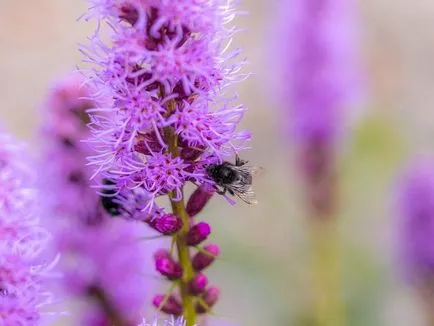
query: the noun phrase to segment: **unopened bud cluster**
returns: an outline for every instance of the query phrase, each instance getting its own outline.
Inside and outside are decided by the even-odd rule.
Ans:
[[[208,286],[208,278],[203,272],[207,267],[211,265],[220,253],[219,247],[215,244],[209,244],[199,247],[211,234],[211,228],[209,224],[205,222],[194,223],[192,216],[196,215],[202,210],[213,195],[214,191],[203,187],[198,187],[192,194],[187,204],[187,211],[190,217],[190,224],[185,241],[190,247],[196,247],[197,251],[191,258],[192,265],[195,273],[194,277],[189,281],[188,288],[190,294],[201,299],[197,303],[195,308],[197,313],[205,313],[209,311],[217,301],[220,293],[218,287]],[[156,270],[169,281],[177,281],[182,279],[185,274],[181,265],[173,256],[168,249],[160,249],[154,254],[155,266]],[[181,229],[183,224],[181,218],[172,214],[163,216],[146,222],[154,229],[164,235],[169,235],[180,236],[176,233]],[[163,295],[160,294],[155,296],[153,303],[156,308],[166,313],[174,315],[181,315],[183,312],[183,306],[179,297],[175,294]],[[205,306],[199,302],[205,303]]]

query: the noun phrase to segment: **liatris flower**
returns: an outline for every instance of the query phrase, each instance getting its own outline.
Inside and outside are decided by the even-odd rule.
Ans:
[[[312,262],[313,286],[312,307],[308,313],[316,312],[313,316],[317,325],[345,325],[339,286],[339,258],[335,218],[339,209],[337,201],[338,185],[338,159],[340,140],[350,117],[349,111],[360,95],[359,70],[357,51],[356,4],[355,0],[292,0],[282,2],[284,6],[281,11],[283,17],[279,32],[279,50],[283,57],[281,70],[284,74],[280,80],[283,101],[282,105],[288,117],[290,133],[295,142],[301,178],[304,186],[305,207],[309,220],[312,239]]]
[[[68,295],[81,299],[83,306],[80,325],[136,325],[140,319],[148,288],[144,275],[145,261],[136,225],[120,220],[115,220],[103,207],[110,199],[97,194],[95,190],[91,188],[90,179],[92,171],[86,164],[86,157],[90,152],[89,145],[81,141],[88,136],[87,124],[89,120],[86,110],[95,105],[88,100],[90,90],[83,86],[83,79],[77,75],[70,75],[53,86],[45,104],[47,115],[46,124],[43,128],[44,138],[47,142],[45,160],[40,172],[45,195],[48,199],[47,222],[53,230],[56,248],[63,253],[62,263],[64,287]]]
[[[171,235],[178,252],[178,261],[170,255],[159,252],[156,258],[156,269],[169,280],[177,280],[180,296],[171,293],[155,297],[154,304],[161,310],[171,314],[184,314],[188,326],[194,325],[196,312],[208,312],[218,296],[204,289],[204,298],[189,290],[197,272],[191,259],[189,246],[196,247],[206,240],[212,229],[205,223],[195,223],[189,219],[202,210],[214,192],[215,182],[207,170],[208,165],[221,163],[245,148],[250,137],[248,133],[237,131],[237,125],[245,111],[244,106],[232,104],[235,97],[226,95],[226,87],[247,77],[239,73],[243,63],[236,62],[239,51],[228,51],[230,40],[237,30],[227,26],[237,14],[230,0],[209,0],[205,1],[187,0],[88,0],[92,5],[86,17],[105,21],[110,27],[111,44],[107,45],[99,36],[100,29],[90,38],[91,44],[81,49],[89,62],[94,64],[89,75],[89,82],[95,90],[94,97],[95,102],[111,100],[110,105],[101,105],[91,111],[91,144],[97,154],[89,156],[90,162],[97,170],[94,177],[112,181],[110,187],[102,183],[103,192],[109,191],[122,209],[121,216],[144,221],[163,235]],[[192,195],[186,210],[183,189],[188,180],[200,188]],[[170,215],[155,202],[161,196],[169,196],[173,211]],[[210,264],[216,257],[201,257],[197,263],[201,270]],[[208,297],[213,298],[207,308],[203,304]],[[134,200],[140,193],[140,200]]]
[[[53,84],[43,106],[44,112],[44,123],[42,127],[42,134],[44,138],[46,159],[41,171],[48,180],[41,179],[41,186],[46,188],[45,194],[52,209],[53,216],[58,215],[67,215],[84,221],[98,217],[98,196],[95,191],[89,187],[89,180],[93,172],[86,165],[86,156],[90,154],[89,146],[82,141],[90,134],[86,125],[90,121],[86,111],[95,105],[89,99],[89,88],[85,87],[83,78],[78,74],[72,74]]]
[[[432,324],[434,321],[433,306],[434,300],[434,258],[434,159],[426,157],[416,159],[406,170],[403,174],[400,181],[396,198],[396,213],[399,218],[399,235],[397,244],[399,249],[399,259],[404,277],[413,288],[421,300],[422,306],[425,310],[426,314],[427,324]]]
[[[96,227],[71,226],[58,233],[59,248],[70,258],[64,263],[65,285],[70,294],[86,299],[83,306],[85,318],[81,325],[94,325],[89,321],[95,318],[106,321],[104,325],[113,323],[123,325],[127,325],[137,322],[142,311],[148,289],[144,273],[144,264],[145,260],[138,237],[137,231],[134,225],[121,220],[108,220],[103,225]]]
[[[398,196],[397,205],[401,217],[400,230],[400,243],[402,264],[408,279],[416,282],[423,281],[427,281],[434,277],[434,173],[434,160],[427,159],[423,159],[413,163],[407,170],[402,178]]]
[[[240,78],[237,74],[241,65],[230,62],[236,53],[224,54],[225,40],[232,36],[234,29],[224,29],[223,24],[231,19],[235,13],[229,2],[217,0],[200,2],[183,0],[185,1],[90,1],[94,5],[89,14],[107,20],[114,29],[111,47],[105,45],[95,35],[90,46],[82,49],[99,68],[94,70],[91,79],[97,92],[96,99],[113,99],[110,106],[93,110],[92,121],[93,143],[98,155],[91,156],[91,162],[98,167],[104,177],[114,180],[118,188],[143,189],[149,194],[149,203],[144,211],[151,213],[156,206],[154,198],[173,192],[173,198],[179,200],[182,196],[182,187],[188,180],[200,184],[213,184],[203,167],[208,164],[218,162],[244,148],[249,136],[246,132],[236,132],[236,126],[245,111],[242,106],[232,106],[231,101],[220,96],[224,87]],[[176,140],[176,144],[169,144],[169,139]]]
[[[311,196],[310,200],[314,209],[324,215],[330,214],[334,204],[333,191],[336,148],[338,144],[338,137],[347,125],[348,111],[360,94],[360,86],[358,74],[357,56],[356,5],[354,0],[295,0],[285,2],[285,8],[281,11],[286,15],[281,27],[287,32],[282,43],[282,51],[285,55],[283,64],[283,104],[290,112],[290,128],[301,152],[300,159]]]
[[[51,264],[46,264],[41,256],[50,237],[46,230],[39,225],[38,206],[40,201],[34,185],[34,176],[29,159],[29,153],[25,150],[24,146],[2,131],[0,137],[0,325],[39,325],[42,319],[41,309],[52,301],[52,296],[47,289],[47,279],[50,275]]]

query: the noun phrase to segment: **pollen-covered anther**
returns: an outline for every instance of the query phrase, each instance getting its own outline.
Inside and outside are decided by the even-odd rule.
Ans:
[[[216,287],[211,287],[206,290],[206,291],[202,296],[203,302],[206,303],[206,306],[202,305],[204,304],[199,303],[196,305],[196,309],[197,313],[203,314],[204,313],[209,313],[209,309],[213,307],[218,300],[220,295],[220,290]]]
[[[183,270],[182,266],[175,261],[167,250],[162,249],[157,251],[154,255],[155,263],[155,267],[158,272],[172,281],[177,280],[181,278],[183,274]]]
[[[207,239],[211,232],[211,228],[209,224],[205,222],[200,222],[192,227],[188,233],[187,236],[187,244],[190,246],[195,246],[201,243]]]
[[[197,188],[190,197],[187,204],[186,208],[187,212],[190,217],[193,217],[202,211],[203,209],[215,193],[215,189],[212,186],[205,184]]]
[[[208,244],[199,252],[193,257],[192,262],[193,268],[197,271],[201,271],[203,270],[212,264],[216,258],[220,255],[220,248],[215,244]]]
[[[182,220],[177,216],[172,214],[168,214],[163,216],[149,220],[147,222],[151,227],[160,233],[164,235],[172,235],[176,233],[182,228],[183,224]]]
[[[198,295],[204,292],[208,284],[208,279],[206,275],[202,273],[198,273],[190,282],[189,287],[190,293],[195,294],[193,295]]]
[[[153,305],[158,309],[167,314],[178,316],[182,314],[183,312],[183,307],[179,300],[174,296],[170,295],[167,299],[165,295],[163,295],[159,294],[154,297],[153,301]]]

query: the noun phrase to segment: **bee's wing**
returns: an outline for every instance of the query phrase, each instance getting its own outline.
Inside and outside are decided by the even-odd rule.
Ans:
[[[253,205],[258,203],[258,202],[251,186],[251,184],[246,191],[241,192],[234,190],[234,193],[241,199],[245,202]]]
[[[252,166],[248,168],[250,168],[250,172],[252,176],[257,177],[262,177],[266,172],[264,167],[258,166]]]
[[[250,166],[244,165],[242,166],[232,167],[238,172],[239,178],[237,181],[230,185],[230,189],[241,199],[245,202],[249,204],[257,204],[257,200],[254,193],[252,186],[252,177],[256,172],[256,168]]]

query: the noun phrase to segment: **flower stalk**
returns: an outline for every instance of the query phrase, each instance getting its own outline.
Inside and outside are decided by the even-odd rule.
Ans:
[[[314,321],[315,325],[322,326],[341,326],[345,325],[345,314],[341,296],[339,261],[340,257],[337,233],[337,226],[335,222],[317,220],[317,218],[312,218],[309,222],[310,254],[311,264],[310,273],[312,288],[312,301]]]
[[[182,301],[184,308],[184,318],[186,322],[186,326],[191,326],[195,325],[196,317],[196,313],[193,300],[193,297],[189,291],[189,284],[194,277],[194,272],[190,256],[190,251],[187,242],[187,236],[190,230],[190,218],[186,211],[183,195],[181,200],[177,201],[176,198],[176,193],[173,191],[169,193],[169,197],[171,204],[173,214],[181,218],[183,225],[181,229],[177,234],[173,235],[173,240],[176,244],[179,262],[184,272],[182,277],[179,281],[179,288]],[[168,152],[174,157],[179,156],[178,139],[172,128],[170,127],[165,129],[165,136],[168,147]]]
[[[342,137],[348,124],[346,111],[354,106],[360,99],[360,75],[357,40],[357,3],[352,0],[295,0],[283,2],[282,15],[280,30],[285,31],[284,42],[278,42],[282,56],[282,106],[288,109],[288,126],[296,146],[301,180],[305,187],[303,200],[306,210],[309,240],[310,276],[311,297],[309,315],[313,312],[314,326],[341,326],[346,325],[344,303],[341,297],[338,219],[339,205],[336,197],[339,189],[339,174],[337,161],[339,156]]]
[[[311,303],[314,312],[313,316],[315,325],[322,326],[345,326],[345,313],[341,296],[340,274],[340,261],[338,223],[336,217],[338,208],[337,201],[337,192],[338,186],[335,168],[335,152],[327,142],[319,141],[315,138],[311,138],[300,156],[302,160],[301,168],[304,172],[305,194],[305,201],[308,208],[308,223],[310,263],[311,291]]]
[[[92,5],[86,17],[104,20],[110,26],[111,42],[107,45],[98,32],[91,38],[89,46],[83,46],[82,51],[95,68],[90,71],[89,81],[96,91],[93,98],[99,106],[92,110],[90,127],[92,135],[89,141],[97,154],[88,157],[90,164],[96,167],[95,177],[104,180],[100,185],[106,206],[114,216],[146,223],[162,236],[173,237],[171,250],[161,249],[154,255],[156,271],[170,283],[168,294],[154,296],[153,305],[161,311],[177,316],[184,315],[187,326],[195,325],[198,314],[209,313],[211,307],[217,302],[220,291],[208,285],[206,277],[194,278],[216,258],[206,257],[200,252],[191,257],[190,251],[204,242],[211,232],[210,226],[205,222],[194,223],[192,218],[201,211],[215,193],[216,181],[209,175],[207,167],[229,161],[246,147],[251,135],[236,128],[246,109],[242,105],[233,105],[234,96],[226,93],[226,87],[245,78],[239,72],[244,63],[235,62],[240,50],[228,54],[228,47],[236,29],[227,26],[237,14],[230,1],[224,0],[195,1],[191,0],[163,0],[159,1],[123,0],[88,0]],[[199,188],[185,202],[184,188],[189,181]],[[162,197],[169,198],[173,211],[169,213],[156,202]],[[219,248],[213,245],[210,254],[219,253]]]

